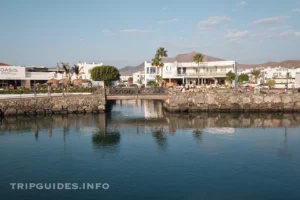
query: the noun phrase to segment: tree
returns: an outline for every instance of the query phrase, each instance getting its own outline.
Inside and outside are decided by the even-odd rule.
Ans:
[[[230,72],[226,73],[226,80],[230,82],[231,84],[234,79],[235,79],[235,75],[232,71],[228,71]]]
[[[147,82],[147,86],[156,87],[159,85],[153,80],[150,80]]]
[[[107,65],[103,65],[105,66],[99,66],[92,68],[91,73],[91,78],[95,81],[104,81],[105,86],[110,86],[112,81],[116,81],[120,79],[120,74],[118,69],[113,66]]]
[[[159,82],[163,80],[161,76],[160,75],[156,75],[156,80]]]
[[[258,69],[253,69],[251,72],[252,76],[253,75],[255,79],[255,83],[257,83],[258,76],[260,75],[261,71]]]
[[[249,76],[246,74],[240,74],[238,77],[238,82],[249,81]]]
[[[197,53],[193,58],[194,62],[198,64],[198,85],[200,85],[200,79],[199,75],[200,69],[199,70],[200,66],[200,63],[203,62],[204,57],[201,53]]]
[[[164,63],[160,60],[162,59],[158,57],[160,56],[155,55],[155,56],[152,60],[152,66],[156,66],[156,73],[158,76],[158,67],[163,67]]]
[[[66,76],[66,78],[70,80],[70,68],[68,63],[61,62],[62,67],[65,72]]]
[[[156,75],[156,82],[161,85],[163,81],[163,79],[160,75]]]
[[[269,88],[275,87],[273,86],[276,84],[275,80],[271,80],[273,79],[269,80],[268,79],[268,83],[267,81]]]
[[[133,77],[129,77],[128,79],[128,83],[132,84],[133,82]]]
[[[163,58],[168,56],[167,52],[168,51],[164,49],[166,48],[161,47],[159,48],[158,48],[155,56],[161,59],[161,65],[158,66],[161,67],[162,71],[161,69],[161,76],[163,76],[163,69],[164,63],[162,61]]]
[[[83,68],[84,67],[79,67],[78,65],[74,65],[74,68],[73,66],[72,70],[75,74],[76,75],[76,79],[78,79],[78,76],[84,73],[82,72]]]

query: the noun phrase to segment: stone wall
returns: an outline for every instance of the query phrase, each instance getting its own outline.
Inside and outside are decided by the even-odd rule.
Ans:
[[[300,94],[298,93],[293,95],[291,94],[255,94],[247,92],[243,92],[236,90],[228,90],[220,92],[213,90],[207,92],[193,93],[183,93],[179,90],[171,89],[169,91],[168,98],[165,100],[163,105],[166,110],[170,112],[300,112]]]
[[[29,98],[19,99],[0,100],[0,115],[4,116],[25,115],[34,115],[57,114],[84,113],[95,113],[104,112],[106,109],[106,101],[104,92],[99,94],[78,96],[58,97]]]

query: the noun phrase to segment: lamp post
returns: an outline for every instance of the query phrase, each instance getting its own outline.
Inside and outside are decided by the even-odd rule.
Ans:
[[[62,93],[63,99],[65,97],[64,86],[64,73],[63,75],[63,84],[62,82],[63,86],[62,84],[62,91],[63,89]]]
[[[34,82],[34,97],[36,97],[36,88],[35,79]]]

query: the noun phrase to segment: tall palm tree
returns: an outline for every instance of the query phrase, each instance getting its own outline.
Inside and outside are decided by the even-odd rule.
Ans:
[[[168,51],[164,49],[166,48],[161,47],[157,49],[156,56],[161,59],[168,56],[167,52]],[[164,63],[162,62],[161,66],[160,64],[161,70],[161,76],[163,76],[163,69]]]
[[[161,61],[161,57],[160,59],[157,55],[152,59],[152,66],[156,66],[156,75],[158,75],[158,67],[162,67],[163,66],[163,62]]]
[[[200,85],[200,79],[199,75],[200,69],[200,63],[203,62],[204,56],[200,53],[196,53],[198,54],[195,54],[193,58],[194,62],[198,64],[198,85]]]
[[[78,76],[84,73],[82,72],[83,68],[84,67],[79,67],[78,65],[74,65],[74,68],[73,66],[72,70],[75,74],[76,75],[76,79],[78,79]]]
[[[66,78],[70,80],[70,68],[68,63],[63,63],[62,61],[61,65],[62,63],[62,67],[65,72],[66,76]]]
[[[253,75],[255,79],[255,83],[257,83],[257,79],[261,72],[260,69],[253,69],[251,72],[252,76]]]

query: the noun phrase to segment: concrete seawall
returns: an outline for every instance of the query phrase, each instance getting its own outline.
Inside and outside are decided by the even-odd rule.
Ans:
[[[262,94],[244,93],[240,91],[236,90],[228,90],[220,92],[212,90],[208,92],[202,93],[183,93],[179,90],[171,89],[169,91],[168,98],[164,102],[163,106],[167,111],[172,112],[300,112],[300,94]]]
[[[106,102],[104,90],[103,91],[93,95],[78,96],[58,97],[31,98],[21,99],[16,99],[0,100],[0,115],[5,116],[28,115],[34,115],[57,114],[84,113],[94,113],[105,112],[106,108]]]

